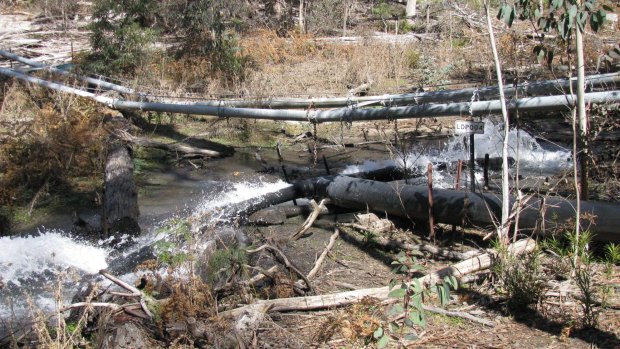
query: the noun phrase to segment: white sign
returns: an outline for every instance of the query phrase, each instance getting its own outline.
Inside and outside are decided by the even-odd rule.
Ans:
[[[455,134],[484,134],[484,122],[478,122],[461,120],[457,120],[455,123]]]

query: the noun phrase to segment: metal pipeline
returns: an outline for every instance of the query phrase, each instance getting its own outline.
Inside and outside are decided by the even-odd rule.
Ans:
[[[26,65],[41,69],[44,69],[57,74],[73,77],[102,89],[111,90],[127,94],[133,94],[137,93],[133,89],[98,79],[76,75],[63,70],[52,67],[29,59],[4,50],[0,50],[0,56],[17,61]]]
[[[58,83],[40,79],[6,68],[0,68],[0,73],[9,76],[53,89],[86,97],[91,98],[112,108],[122,110],[132,110],[207,115],[229,118],[241,118],[309,122],[314,123],[352,121],[388,120],[465,115],[475,116],[501,112],[501,104],[499,100],[441,104],[427,104],[403,107],[369,108],[365,109],[343,108],[338,109],[305,111],[218,107],[205,105],[174,103],[163,103],[139,101],[126,101],[98,95]],[[570,110],[570,105],[574,105],[575,99],[572,95],[559,95],[557,96],[531,97],[511,101],[508,106],[509,110],[529,111]],[[620,91],[601,92],[587,93],[585,97],[586,103],[592,104],[603,103],[620,103]]]
[[[324,108],[333,108],[354,106],[360,103],[368,103],[375,102],[387,107],[391,107],[429,103],[461,102],[474,100],[485,100],[497,98],[499,94],[499,89],[496,85],[491,87],[471,88],[453,90],[367,96],[330,97],[324,98],[275,98],[232,100],[223,100],[196,102],[186,102],[181,104],[204,106],[246,108],[291,109]],[[571,84],[576,89],[577,78],[528,82],[504,88],[504,94],[511,96],[516,94],[526,96],[563,94],[568,91]],[[620,73],[614,73],[586,76],[586,88],[590,90],[597,88],[615,89],[620,82]],[[74,75],[62,70],[51,67],[4,50],[0,50],[0,55],[33,67],[44,69],[63,75]],[[105,81],[88,77],[75,76],[79,79],[101,88],[128,94],[138,94],[135,90]]]
[[[342,176],[316,178],[296,183],[297,194],[330,198],[332,204],[350,209],[371,210],[385,214],[417,220],[429,220],[428,189],[427,185],[421,186],[402,185],[397,182],[388,183]],[[454,225],[466,225],[492,229],[501,216],[501,199],[494,195],[439,189],[433,189],[433,207],[432,211],[435,222]],[[523,203],[519,218],[519,230],[541,233],[553,233],[575,217],[575,202],[557,197],[548,197],[544,199],[533,198]],[[581,201],[581,212],[590,214],[594,217],[594,222],[589,228],[594,234],[594,240],[620,242],[620,205],[611,203]],[[587,228],[589,223],[582,220],[581,225]]]

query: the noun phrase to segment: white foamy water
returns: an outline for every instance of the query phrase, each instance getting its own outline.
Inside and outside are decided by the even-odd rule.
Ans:
[[[159,228],[164,227],[174,220],[190,218],[208,224],[226,222],[237,213],[226,209],[230,205],[259,200],[261,196],[284,188],[290,185],[282,181],[270,182],[260,178],[252,182],[226,183],[223,187],[206,194],[186,217],[182,217],[177,214],[154,225],[134,241],[134,245],[126,249],[115,257],[111,257],[111,250],[81,242],[71,238],[58,231],[45,231],[35,237],[0,237],[0,276],[5,284],[18,286],[10,288],[17,293],[10,292],[8,287],[0,291],[0,318],[8,319],[12,318],[17,319],[27,317],[30,311],[24,295],[29,294],[35,307],[45,312],[54,311],[58,306],[49,288],[59,280],[59,274],[68,271],[76,271],[80,274],[96,274],[100,270],[114,264],[116,258],[122,259],[146,246],[151,246],[160,240],[179,241],[177,236],[173,236]],[[191,248],[194,252],[204,250],[214,243],[207,238],[197,234],[191,243]],[[74,281],[64,280],[63,302],[68,303],[76,290],[72,289],[77,285]],[[174,244],[174,253],[188,252],[190,248],[186,243]],[[119,276],[130,283],[136,280],[136,274],[131,273]],[[99,241],[101,246],[106,245],[105,241]],[[0,323],[0,335],[3,330]]]
[[[469,161],[469,137],[464,141],[463,136],[454,136],[447,140],[442,146],[431,149],[414,149],[396,155],[394,159],[378,161],[367,161],[358,165],[349,165],[340,174],[348,174],[371,171],[388,166],[407,167],[413,174],[425,174],[429,163],[434,165],[433,180],[433,185],[438,188],[452,188],[455,174],[448,171],[436,169],[438,164],[450,164],[460,160]],[[546,149],[527,131],[511,129],[508,136],[509,152],[508,156],[519,160],[519,168],[522,173],[528,175],[546,176],[554,174],[571,166],[571,152],[565,148]],[[483,158],[487,153],[491,157],[502,157],[503,126],[488,119],[485,122],[485,134],[474,136],[475,158]],[[482,173],[477,170],[476,175],[478,182],[482,179]],[[463,178],[467,180],[468,172],[464,171]]]
[[[357,173],[374,171],[382,168],[394,166],[401,166],[402,164],[394,160],[386,160],[374,161],[366,161],[361,164],[350,165],[344,168],[339,174],[346,175],[357,174]]]
[[[520,168],[524,170],[542,173],[552,173],[570,167],[571,163],[571,151],[567,149],[556,146],[555,149],[545,149],[532,135],[525,131],[513,128],[509,131],[508,138],[508,145],[509,147],[508,156],[519,160]],[[491,157],[501,157],[502,153],[504,130],[502,125],[487,119],[485,122],[485,133],[481,135],[474,135],[475,151],[475,158],[483,158],[487,153]],[[442,152],[441,159],[448,160],[469,159],[469,154],[463,141],[463,137],[456,136],[447,142]]]
[[[258,200],[263,196],[267,194],[272,193],[290,186],[290,184],[280,180],[273,182],[267,182],[261,179],[255,182],[243,182],[231,183],[222,191],[211,195],[207,195],[196,207],[192,216],[204,216],[206,213],[212,215],[211,220],[215,221],[226,220],[227,216],[235,213],[224,210],[227,206],[238,204],[244,202],[253,202]]]
[[[108,253],[105,249],[78,242],[56,231],[49,231],[35,237],[17,237],[13,238],[7,237],[0,238],[0,276],[6,284],[10,282],[20,286],[22,280],[26,280],[33,275],[51,271],[55,272],[69,268],[89,274],[96,273],[101,269],[105,269],[108,265],[106,261]]]

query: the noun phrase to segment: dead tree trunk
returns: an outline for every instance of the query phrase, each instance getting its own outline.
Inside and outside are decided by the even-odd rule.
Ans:
[[[111,138],[108,148],[108,154],[105,169],[104,198],[102,221],[103,234],[106,238],[110,233],[114,233],[118,232],[123,233],[137,234],[141,231],[138,222],[139,210],[138,203],[137,190],[133,178],[133,164],[129,148],[122,142],[115,138]]]
[[[407,21],[411,24],[415,23],[413,18],[417,15],[417,8],[416,10],[417,4],[417,0],[407,0],[406,9],[406,13]]]

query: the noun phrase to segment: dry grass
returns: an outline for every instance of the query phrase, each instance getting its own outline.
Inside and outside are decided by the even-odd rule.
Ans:
[[[102,149],[105,133],[102,127],[102,107],[94,102],[73,96],[60,94],[39,88],[26,88],[21,84],[14,84],[8,88],[0,113],[0,122],[4,127],[4,139],[0,147],[0,165],[4,171],[0,180],[5,191],[11,191],[19,205],[21,200],[31,199],[29,192],[38,190],[44,183],[55,184],[66,184],[74,177],[90,177],[98,173],[102,163]]]

